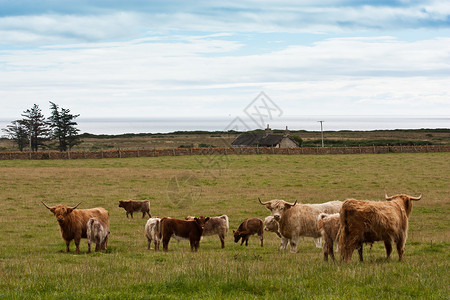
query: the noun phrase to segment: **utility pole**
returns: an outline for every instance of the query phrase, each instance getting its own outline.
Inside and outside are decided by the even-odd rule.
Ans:
[[[321,126],[321,133],[322,147],[324,147],[324,143],[323,132],[323,122],[325,121],[317,121],[320,122]]]

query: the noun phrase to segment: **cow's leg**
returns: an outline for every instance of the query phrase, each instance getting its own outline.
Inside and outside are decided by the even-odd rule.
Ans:
[[[107,250],[108,241],[110,232],[108,230],[108,234],[105,239],[103,245],[103,250]]]
[[[159,249],[160,241],[157,241],[156,239],[154,240],[155,250],[156,252],[160,250]]]
[[[142,218],[144,218],[146,213],[145,210],[142,215]]]
[[[249,235],[248,235],[246,236],[245,237],[245,246],[248,246]]]
[[[330,256],[333,261],[335,261],[335,258],[333,250],[333,243],[332,239],[328,238],[328,240],[325,240],[325,242],[323,246],[324,250],[326,248],[327,254],[328,252]]]
[[[290,248],[291,246],[290,252],[293,253],[297,253],[298,249],[297,251],[297,246],[299,241],[299,237],[292,237],[290,240]]]
[[[66,252],[70,252],[69,246],[71,241],[69,240],[70,241],[66,240],[65,239],[66,247]]]
[[[225,247],[225,243],[224,240],[225,242],[225,237],[223,233],[221,233],[220,235],[219,233],[219,237],[221,244],[221,248],[224,248]]]
[[[81,238],[79,237],[77,237],[73,240],[75,241],[76,249],[76,254],[79,254],[80,252],[79,246]]]
[[[287,246],[289,240],[287,238],[283,237],[281,237],[281,241],[280,250],[284,250],[288,247]]]
[[[133,218],[133,212],[130,212],[131,218]]]
[[[316,248],[322,248],[322,238],[320,237],[318,238],[314,238],[314,241]]]
[[[402,261],[403,256],[404,252],[404,247],[406,240],[406,238],[402,237],[400,238],[399,238],[396,244],[397,248],[398,255],[399,257],[399,261]]]
[[[389,259],[392,251],[392,245],[391,240],[385,240],[384,243],[386,251],[386,258]]]
[[[147,213],[149,217],[150,219],[151,217],[151,215],[149,211],[147,211]]]
[[[147,236],[148,244],[148,250],[150,250],[150,247],[152,239],[148,237]],[[156,244],[156,239],[155,241],[155,246]]]
[[[164,237],[163,238],[163,251],[167,252],[168,250],[168,244],[170,239],[170,235],[168,238]]]
[[[88,253],[92,252],[91,251],[91,242],[89,238],[88,240]]]
[[[258,234],[261,243],[261,247],[263,247],[263,235],[262,232],[259,236]]]
[[[359,246],[358,251],[360,262],[363,262],[363,244],[360,244],[360,248]]]

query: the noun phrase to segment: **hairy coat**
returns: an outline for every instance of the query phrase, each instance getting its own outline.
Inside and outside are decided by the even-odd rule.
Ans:
[[[248,246],[248,242],[249,236],[253,235],[254,234],[258,234],[261,243],[261,247],[263,247],[263,243],[264,225],[262,220],[258,218],[251,218],[244,220],[240,225],[236,231],[233,231],[235,242],[236,244],[242,238],[241,245],[245,242],[245,245]]]
[[[148,249],[150,249],[150,247],[152,240],[154,241],[155,251],[159,251],[160,239],[159,234],[160,222],[160,218],[154,217],[156,218],[149,218],[145,226],[145,234],[147,238],[148,244]]]
[[[268,210],[270,210],[275,219],[279,224],[279,231],[281,235],[281,243],[280,250],[286,249],[288,241],[290,244],[292,253],[297,253],[297,245],[300,238],[302,236],[315,238],[316,245],[317,247],[321,236],[320,232],[317,227],[317,218],[320,213],[336,213],[340,211],[342,205],[342,201],[332,201],[320,204],[309,204],[291,203],[281,200],[275,199],[263,203],[259,200],[262,205],[265,205]]]
[[[88,249],[88,253],[92,252],[91,251],[91,243],[95,243],[96,247],[95,248],[95,252],[102,250],[107,250],[107,241],[110,233],[108,226],[104,223],[95,218],[90,218],[87,225],[87,231]]]
[[[89,209],[76,209],[82,202],[78,203],[75,207],[70,207],[62,205],[57,205],[53,207],[48,207],[45,203],[41,201],[45,207],[49,209],[55,216],[59,224],[62,237],[66,243],[66,252],[70,252],[69,246],[71,241],[74,240],[76,247],[76,253],[79,254],[79,246],[81,238],[87,238],[87,224],[90,218],[95,218],[102,222],[109,227],[109,215],[108,211],[100,207]]]
[[[205,226],[203,231],[202,236],[205,236],[218,235],[221,242],[221,248],[225,248],[225,237],[228,232],[229,228],[229,220],[227,215],[221,215],[223,216],[211,217],[205,224]],[[194,220],[195,217],[191,216],[189,216],[184,219],[188,220]]]
[[[196,218],[192,221],[168,218],[162,218],[160,222],[160,231],[159,236],[163,243],[163,250],[167,252],[168,250],[168,244],[172,236],[189,239],[191,248],[191,251],[197,251],[199,247],[199,243],[206,223],[210,218],[201,216],[202,217]]]
[[[264,220],[264,230],[276,233],[278,235],[281,239],[281,235],[279,231],[279,225],[278,223],[273,216],[267,216]]]
[[[120,200],[119,203],[119,207],[123,207],[126,211],[126,215],[128,219],[128,217],[129,213],[133,219],[133,212],[141,212],[143,213],[142,218],[144,218],[146,213],[148,214],[149,218],[151,218],[150,209],[150,202],[147,200],[141,200],[143,201],[137,200]]]
[[[396,243],[399,259],[401,262],[404,252],[404,246],[406,242],[408,230],[408,222],[412,207],[412,201],[416,201],[420,200],[422,195],[418,197],[413,197],[403,194],[390,197],[386,196],[386,202],[366,201],[350,199],[345,201],[342,207],[340,215],[340,220],[341,232],[339,240],[339,247],[341,254],[341,258],[346,262],[350,262],[354,250],[362,246],[363,243],[372,243],[376,241],[384,241],[387,257],[388,259],[392,251],[392,240]]]

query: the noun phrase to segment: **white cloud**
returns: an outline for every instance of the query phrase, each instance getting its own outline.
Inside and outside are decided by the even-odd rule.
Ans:
[[[106,116],[110,117],[191,116],[206,116],[237,114],[262,89],[279,101],[279,106],[291,114],[370,114],[426,112],[430,114],[442,114],[441,106],[448,106],[450,97],[448,82],[450,51],[447,46],[450,42],[447,37],[413,42],[400,41],[392,37],[364,38],[341,38],[327,39],[308,46],[293,45],[278,51],[246,55],[235,55],[244,45],[240,42],[214,36],[179,36],[145,40],[135,40],[123,43],[76,44],[65,47],[46,47],[39,50],[0,51],[3,62],[0,72],[0,98],[2,102],[1,118],[18,118],[22,111],[37,103],[43,108],[48,107],[48,101],[53,101],[85,117]]]

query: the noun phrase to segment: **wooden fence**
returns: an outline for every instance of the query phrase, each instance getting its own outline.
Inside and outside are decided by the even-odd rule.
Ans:
[[[69,151],[65,152],[53,151],[21,152],[0,152],[0,160],[25,159],[33,159],[37,160],[46,159],[91,159],[114,158],[143,157],[175,156],[194,155],[242,155],[265,154],[302,155],[303,154],[368,154],[391,153],[417,153],[440,152],[450,152],[450,145],[428,145],[424,146],[376,146],[354,147],[309,147],[287,148],[254,147],[198,148],[151,149],[122,149],[110,150],[88,151]]]

